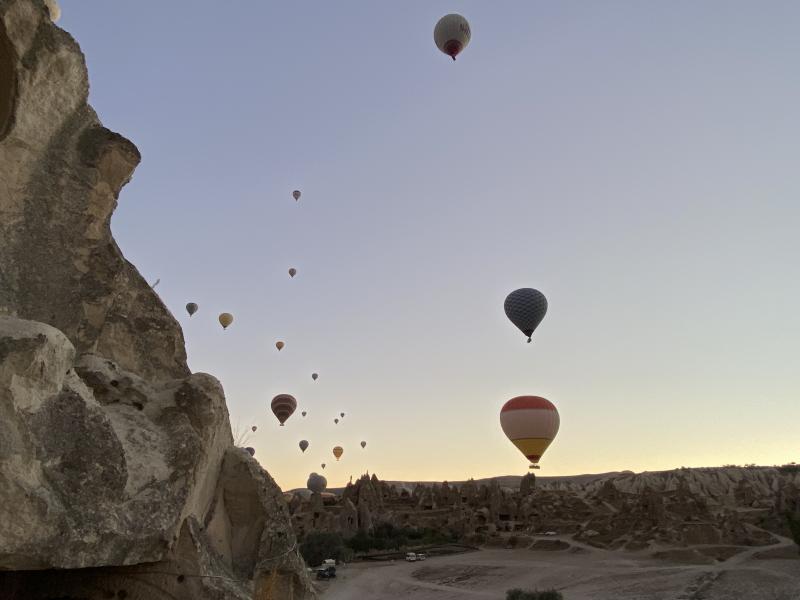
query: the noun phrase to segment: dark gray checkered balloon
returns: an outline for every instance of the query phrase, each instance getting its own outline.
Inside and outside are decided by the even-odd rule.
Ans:
[[[537,290],[530,288],[521,288],[510,293],[505,300],[504,309],[507,316],[515,326],[521,330],[528,338],[529,343],[533,333],[545,316],[548,306],[547,300],[543,294]]]

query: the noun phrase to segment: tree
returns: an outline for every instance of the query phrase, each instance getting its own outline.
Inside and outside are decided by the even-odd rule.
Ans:
[[[791,534],[796,544],[800,547],[800,514],[796,513],[795,514],[787,513],[786,516]]]
[[[326,559],[341,560],[344,547],[342,539],[338,534],[332,533],[310,533],[305,538],[300,546],[300,552],[307,564],[313,567],[318,566]]]

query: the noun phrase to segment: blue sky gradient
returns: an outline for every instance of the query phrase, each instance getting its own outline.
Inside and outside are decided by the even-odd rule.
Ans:
[[[92,103],[105,125],[136,142],[144,159],[122,195],[111,225],[124,253],[157,288],[184,328],[191,367],[222,380],[234,423],[260,426],[250,441],[262,463],[285,489],[300,485],[324,461],[331,486],[368,469],[387,479],[457,479],[526,472],[526,461],[501,433],[497,412],[508,397],[541,394],[559,406],[562,431],[542,461],[544,475],[624,469],[642,470],[752,462],[769,464],[797,460],[800,413],[800,76],[800,3],[785,1],[431,2],[123,2],[62,0],[62,26],[74,35],[88,57]],[[529,346],[503,315],[503,297],[517,287],[537,287],[549,298],[550,310]],[[472,24],[473,41],[456,63],[436,50],[431,37],[437,18],[449,12],[462,12]],[[268,408],[272,396],[293,393],[309,414],[280,428]],[[237,319],[225,333],[215,319],[224,310]],[[191,300],[201,308],[190,321],[182,306]],[[346,449],[338,465],[329,451],[338,443]],[[312,444],[304,455],[296,446],[303,437]],[[295,187],[304,191],[299,204],[290,197]],[[348,414],[337,427],[332,420],[341,410]]]

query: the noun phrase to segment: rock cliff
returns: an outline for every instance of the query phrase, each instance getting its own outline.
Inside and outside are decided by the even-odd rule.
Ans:
[[[149,599],[304,598],[312,595],[280,488],[249,454],[234,447],[223,389],[210,375],[189,373],[181,327],[141,275],[125,258],[111,235],[110,220],[121,192],[141,158],[135,144],[102,126],[88,102],[88,76],[83,53],[69,34],[52,24],[42,0],[0,0],[0,587],[8,598],[50,598],[55,589],[64,597]]]

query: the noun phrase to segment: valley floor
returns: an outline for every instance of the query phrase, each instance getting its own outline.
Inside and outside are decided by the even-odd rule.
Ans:
[[[322,600],[384,600],[403,598],[418,600],[504,600],[506,590],[517,587],[525,589],[559,589],[567,600],[800,600],[800,557],[790,540],[782,539],[779,544],[766,547],[702,547],[667,551],[658,559],[646,554],[600,550],[569,541],[572,547],[563,551],[502,550],[484,550],[465,554],[435,557],[419,563],[354,563],[338,569],[336,580],[319,584]]]

